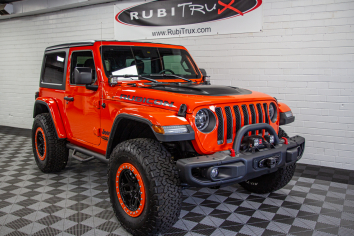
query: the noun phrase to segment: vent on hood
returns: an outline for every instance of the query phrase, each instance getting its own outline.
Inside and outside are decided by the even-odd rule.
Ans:
[[[184,94],[195,95],[216,96],[241,95],[244,95],[253,93],[249,90],[243,89],[235,87],[224,86],[210,85],[189,85],[191,84],[183,85],[176,85],[170,84],[172,85],[157,85],[149,87],[147,88],[151,89],[164,91],[169,92]]]

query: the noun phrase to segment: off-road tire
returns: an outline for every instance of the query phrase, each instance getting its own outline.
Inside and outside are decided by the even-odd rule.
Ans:
[[[110,157],[108,173],[108,188],[112,207],[118,220],[125,229],[133,235],[154,235],[169,229],[176,223],[180,214],[182,201],[182,192],[178,172],[173,162],[172,162],[170,153],[156,140],[144,138],[140,138],[125,141],[119,144],[115,147]],[[145,187],[145,206],[139,216],[133,217],[127,214],[123,209],[120,203],[117,195],[120,187],[116,185],[116,178],[119,174],[118,170],[125,163],[134,166],[140,175]]]
[[[282,188],[288,184],[292,178],[294,174],[296,166],[295,162],[294,164],[289,165],[279,169],[276,171],[272,173],[268,174],[249,180],[240,183],[241,186],[247,190],[251,192],[259,194],[263,194],[273,192],[278,190]],[[284,137],[286,138],[290,138],[287,134],[283,129],[279,128],[278,137],[280,138]]]
[[[65,168],[68,160],[69,151],[66,147],[66,140],[58,139],[56,133],[54,125],[52,120],[50,114],[46,113],[43,113],[36,116],[33,123],[32,130],[32,144],[33,152],[37,166],[42,172],[47,173],[56,172],[60,171]],[[41,129],[41,132],[43,132],[45,141],[44,149],[45,151],[44,160],[42,156],[38,155],[36,147],[36,141],[35,141],[37,129]]]

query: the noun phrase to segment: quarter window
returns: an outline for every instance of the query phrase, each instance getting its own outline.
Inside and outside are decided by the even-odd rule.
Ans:
[[[57,52],[55,53],[47,54],[45,58],[45,65],[43,75],[42,82],[46,83],[57,84],[63,84],[64,72],[65,63],[66,57],[66,53],[64,52]]]

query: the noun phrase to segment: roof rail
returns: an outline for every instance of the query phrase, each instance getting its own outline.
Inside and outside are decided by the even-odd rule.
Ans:
[[[85,46],[91,46],[97,41],[93,40],[88,40],[90,41],[77,42],[61,44],[52,46],[46,48],[45,51],[47,51],[59,49],[72,47]]]
[[[84,46],[93,46],[95,42],[116,42],[123,42],[140,43],[145,43],[158,44],[165,45],[162,43],[148,42],[134,41],[130,41],[124,40],[126,41],[108,40],[87,40],[89,41],[78,42],[68,43],[51,46],[46,48],[45,51],[49,51],[54,50],[66,48]],[[177,45],[172,45],[175,46],[179,46]],[[167,45],[171,45],[173,44],[169,44]]]

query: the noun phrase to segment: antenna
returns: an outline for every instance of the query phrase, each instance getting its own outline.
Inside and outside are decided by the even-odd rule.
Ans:
[[[100,58],[102,65],[102,69],[104,69],[104,65],[105,66],[103,61],[102,46],[102,39],[103,41],[102,36],[102,21],[101,23],[101,48],[100,46],[101,50],[100,48],[101,53]],[[101,102],[102,106],[104,104],[103,101],[103,87],[102,87],[101,92]],[[101,69],[101,82],[103,79],[103,73]],[[103,86],[104,83],[102,83],[102,85]]]
[[[102,44],[102,21],[101,23],[101,46]]]

